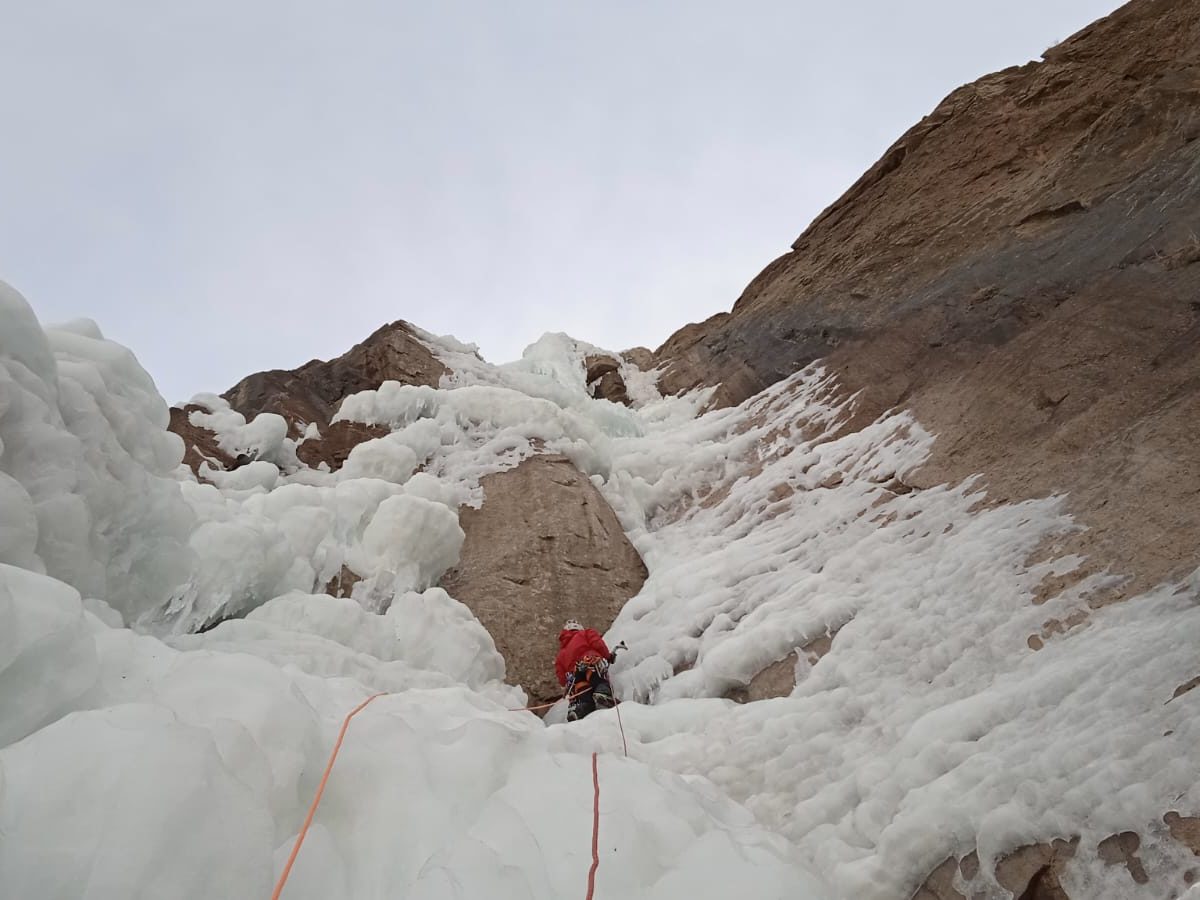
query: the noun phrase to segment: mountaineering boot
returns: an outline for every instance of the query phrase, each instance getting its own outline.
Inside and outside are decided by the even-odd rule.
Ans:
[[[574,698],[570,703],[567,715],[567,722],[577,721],[584,718],[596,709],[596,707],[593,696],[593,690],[587,689]]]
[[[615,705],[615,701],[610,684],[606,678],[599,678],[593,686],[591,693],[591,698],[595,709],[612,709]]]

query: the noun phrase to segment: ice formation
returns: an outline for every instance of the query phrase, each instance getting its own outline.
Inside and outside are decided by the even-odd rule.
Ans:
[[[338,474],[302,469],[278,416],[245,419],[214,397],[199,397],[193,423],[214,430],[223,449],[255,457],[249,465],[198,482],[180,465],[182,442],[166,431],[167,408],[129,352],[107,341],[90,322],[43,330],[22,298],[6,287],[0,295],[0,891],[7,898],[267,898],[301,823],[344,714],[369,694],[386,693],[358,720],[283,897],[554,898],[583,894],[591,858],[591,749],[556,747],[541,720],[523,711],[524,692],[503,683],[504,665],[491,638],[466,607],[434,585],[462,546],[457,506],[479,495],[478,478],[526,454],[534,431],[602,436],[585,414],[493,384],[464,390],[461,400],[417,397],[446,411],[442,417],[415,415],[392,435],[357,447]],[[709,784],[608,754],[601,762],[604,857],[596,898],[725,897],[734,887],[753,898],[822,897],[824,888],[799,863],[796,850]],[[345,567],[364,576],[349,599],[314,592]],[[572,392],[546,377],[544,391],[563,401]],[[495,445],[486,430],[508,430]]]
[[[707,394],[660,398],[649,375],[626,369],[633,409],[588,397],[581,361],[597,347],[548,334],[515,363],[493,367],[457,340],[421,335],[452,371],[438,388],[387,384],[345,399],[338,417],[387,426],[391,434],[359,445],[338,473],[304,468],[279,416],[244,418],[213,395],[199,396],[193,423],[214,430],[221,448],[254,461],[198,482],[181,464],[182,442],[166,431],[167,408],[134,358],[87,321],[43,329],[20,295],[3,286],[0,296],[0,885],[4,897],[267,897],[298,830],[344,714],[369,695],[385,693],[355,720],[284,898],[582,898],[591,852],[591,754],[597,751],[602,792],[598,898],[904,898],[942,859],[978,848],[982,863],[975,888],[989,891],[993,860],[1019,845],[1077,834],[1083,838],[1067,889],[1077,897],[1159,897],[1185,867],[1160,818],[1166,809],[1196,810],[1200,690],[1171,697],[1193,675],[1200,630],[1200,574],[1116,606],[1088,610],[1086,597],[1114,576],[1095,575],[1035,606],[1038,584],[1079,564],[1052,552],[1054,536],[1074,527],[1056,499],[989,507],[971,483],[911,492],[903,484],[935,439],[899,410],[856,432],[841,428],[848,410],[818,366],[794,376],[736,409],[702,413]],[[612,712],[563,728],[521,712],[523,692],[504,683],[504,662],[478,620],[436,584],[460,553],[459,506],[482,502],[481,478],[539,452],[562,452],[595,481],[645,560],[651,576],[609,632],[632,648],[617,668],[628,757]],[[742,705],[721,698],[776,660],[836,633],[833,649],[816,662],[798,652],[792,696]],[[1096,841],[1122,829],[1138,830],[1151,885],[1135,886],[1124,869],[1094,862]],[[1088,621],[1032,651],[1026,638],[1085,609]],[[322,593],[346,569],[360,578],[348,599]]]

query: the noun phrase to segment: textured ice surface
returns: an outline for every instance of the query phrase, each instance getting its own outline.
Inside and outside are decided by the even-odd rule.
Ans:
[[[186,542],[195,522],[172,477],[183,453],[181,439],[165,430],[169,412],[150,379],[128,350],[103,339],[93,323],[76,322],[62,328],[41,328],[24,298],[0,281],[0,561],[48,573],[88,595],[102,597],[129,619],[159,605],[164,595],[187,578],[193,562]]]
[[[245,454],[256,460],[273,463],[280,468],[293,470],[301,466],[296,454],[296,441],[290,438],[287,421],[276,413],[261,413],[247,423],[242,414],[232,409],[224,398],[213,394],[201,394],[193,398],[191,403],[204,408],[189,413],[189,424],[212,431],[219,448],[232,457]]]
[[[815,368],[781,383],[740,408],[697,417],[684,401],[644,399],[632,413],[633,428],[594,418],[599,435],[578,424],[579,400],[555,398],[556,410],[537,409],[537,436],[594,476],[648,565],[651,577],[618,618],[609,635],[632,646],[614,670],[623,695],[655,703],[653,707],[624,706],[637,759],[710,778],[799,845],[807,860],[848,897],[902,897],[946,857],[978,848],[984,864],[977,887],[986,891],[993,861],[1023,844],[1079,835],[1082,844],[1068,876],[1073,897],[1157,897],[1179,889],[1190,853],[1169,838],[1161,820],[1165,810],[1197,811],[1197,690],[1171,699],[1175,688],[1198,675],[1195,648],[1200,640],[1200,576],[1097,611],[1086,600],[1113,577],[1094,575],[1038,605],[1033,593],[1045,579],[1071,572],[1081,560],[1052,553],[1054,537],[1075,528],[1056,499],[988,507],[972,483],[910,492],[903,478],[923,461],[933,438],[905,413],[889,414],[858,432],[843,432],[847,401],[832,399],[828,380]],[[745,684],[767,665],[832,634],[834,648],[814,665],[800,652],[794,696],[745,706],[690,698],[719,697]],[[1096,843],[1124,829],[1138,832],[1151,883],[1139,888],[1123,867],[1107,867],[1096,858]],[[440,416],[451,405],[481,437],[515,427],[497,416],[461,415],[467,406],[444,390],[422,398],[418,415]],[[559,736],[619,748],[610,717],[600,716]],[[459,361],[457,384],[511,385],[506,366],[482,373]],[[1033,651],[1027,638],[1086,613],[1086,622]],[[411,416],[418,405],[399,394],[385,415]],[[556,349],[578,359],[584,350],[547,339],[532,356]]]
[[[373,616],[349,600],[291,594],[264,605],[245,621],[226,622],[207,634],[177,639],[175,648],[88,617],[73,589],[45,576],[2,566],[0,598],[17,597],[16,608],[0,606],[11,631],[0,666],[0,709],[8,731],[0,755],[0,864],[6,895],[53,898],[266,897],[307,806],[342,715],[372,689],[393,691],[356,718],[320,811],[319,823],[290,882],[286,897],[556,898],[581,892],[591,856],[591,771],[588,751],[554,750],[539,719],[509,710],[523,695],[495,680],[504,668],[488,636],[466,611],[440,591],[406,597],[383,616]],[[745,896],[768,899],[822,896],[816,882],[796,866],[794,849],[716,791],[640,763],[604,756],[601,816],[605,860],[597,897],[669,897],[677,887],[703,877],[709,884],[695,896],[720,898],[718,887],[739,878]]]
[[[345,712],[374,692],[388,693],[357,718],[284,897],[557,898],[583,894],[591,858],[592,806],[591,749],[555,749],[542,721],[523,711],[524,692],[503,683],[504,665],[491,638],[466,607],[432,584],[457,557],[462,538],[456,507],[478,491],[478,475],[515,457],[484,464],[480,440],[459,422],[452,430],[419,420],[393,437],[361,446],[337,475],[295,470],[278,422],[260,416],[248,424],[210,398],[196,422],[217,431],[226,450],[255,454],[258,461],[200,484],[179,468],[183,446],[165,431],[166,409],[128,351],[104,341],[89,322],[44,332],[21,299],[5,288],[0,305],[0,653],[0,894],[33,898],[261,898],[268,895],[302,821]],[[597,898],[727,897],[733,884],[749,899],[820,898],[821,887],[798,866],[795,849],[709,785],[607,754],[600,762],[602,865]],[[345,567],[362,576],[351,600],[313,592]],[[412,471],[431,458],[471,459],[456,477]],[[159,636],[126,629],[126,620]]]
[[[1095,575],[1035,605],[1038,584],[1080,563],[1053,553],[1054,537],[1073,527],[1056,499],[989,507],[971,483],[909,492],[903,478],[923,461],[933,438],[901,411],[852,433],[840,428],[848,411],[818,367],[798,374],[738,408],[698,415],[708,395],[660,398],[647,377],[626,371],[633,408],[588,398],[581,361],[597,347],[549,334],[513,364],[490,366],[457,340],[421,335],[452,371],[438,388],[386,384],[346,399],[338,417],[386,425],[392,434],[360,445],[337,474],[301,468],[278,417],[244,418],[208,395],[195,422],[214,429],[225,450],[255,455],[254,463],[200,482],[179,466],[183,446],[165,430],[166,408],[134,358],[85,320],[44,330],[22,299],[5,287],[0,298],[0,882],[15,897],[269,897],[345,713],[371,693],[386,692],[355,720],[285,897],[546,898],[582,895],[590,856],[592,751],[601,753],[601,898],[904,898],[942,859],[978,848],[983,865],[976,887],[987,890],[993,861],[1021,844],[1081,835],[1080,852],[1064,877],[1072,897],[1159,897],[1182,892],[1183,850],[1166,835],[1163,812],[1196,813],[1200,690],[1172,695],[1197,672],[1200,576],[1097,611],[1086,600],[1109,576]],[[631,646],[616,668],[630,760],[613,711],[564,727],[510,710],[526,698],[503,680],[503,661],[477,619],[435,584],[459,556],[458,507],[483,501],[481,479],[538,452],[563,452],[605,493],[651,574],[608,634]],[[814,663],[801,651],[792,696],[740,706],[722,698],[771,663],[833,635],[830,651]],[[1151,883],[1144,887],[1094,857],[1099,838],[1136,830]],[[348,599],[325,595],[326,584],[357,581]],[[1062,634],[1045,625],[1085,619]]]

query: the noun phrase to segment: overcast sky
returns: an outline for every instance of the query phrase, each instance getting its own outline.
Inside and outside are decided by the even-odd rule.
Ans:
[[[1117,6],[1117,0],[857,0],[823,2],[447,0],[327,3],[302,0],[57,2],[8,0],[0,15],[0,277],[20,289],[47,323],[85,315],[135,351],[169,401],[228,387],[249,372],[338,355],[384,322],[400,318],[478,344],[489,361],[511,360],[545,331],[562,331],[611,349],[659,344],[676,328],[730,307],[743,287],[893,142],[953,88],[988,72],[1025,61]]]

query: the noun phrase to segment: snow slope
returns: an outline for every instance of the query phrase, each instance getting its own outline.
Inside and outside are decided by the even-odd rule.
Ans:
[[[1073,526],[1055,499],[989,508],[971,483],[905,493],[903,476],[923,461],[934,438],[901,411],[850,434],[838,429],[848,411],[818,367],[798,374],[738,408],[699,415],[706,395],[660,398],[644,375],[627,371],[634,409],[588,398],[581,359],[597,347],[549,334],[515,363],[493,367],[455,340],[422,336],[453,372],[438,389],[387,384],[346,399],[338,417],[389,426],[391,435],[359,445],[339,473],[303,469],[274,416],[248,422],[210,395],[199,414],[229,450],[256,452],[259,461],[202,485],[180,464],[182,445],[165,431],[166,408],[137,362],[88,323],[46,330],[9,288],[0,293],[0,886],[19,897],[265,897],[287,855],[344,713],[374,692],[388,693],[357,717],[284,897],[581,898],[590,857],[591,752],[600,751],[602,857],[596,897],[905,898],[942,859],[978,848],[983,864],[975,888],[992,892],[991,862],[1022,843],[1082,835],[1072,897],[1160,897],[1182,888],[1183,851],[1165,835],[1164,810],[1196,810],[1200,690],[1170,698],[1193,675],[1200,628],[1200,575],[1111,608],[1088,610],[1086,597],[1113,576],[1093,576],[1035,606],[1038,584],[1079,564],[1045,549]],[[632,647],[615,669],[623,704],[629,759],[611,712],[562,728],[513,711],[525,698],[503,682],[503,661],[472,613],[435,585],[462,545],[456,509],[482,501],[480,478],[542,450],[566,454],[605,493],[651,574],[610,631]],[[796,648],[833,633],[832,650],[813,666],[801,653],[792,696],[740,706],[720,698]],[[1149,886],[1095,859],[1096,840],[1123,829],[1139,831]],[[344,565],[365,576],[348,600],[319,593]],[[1054,637],[1044,625],[1086,611],[1086,622]]]

